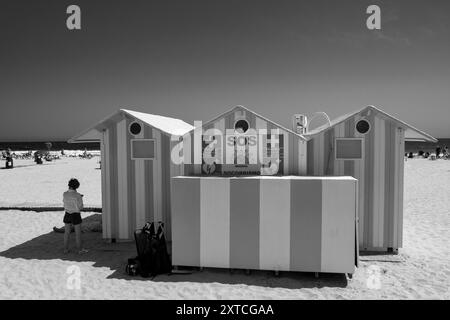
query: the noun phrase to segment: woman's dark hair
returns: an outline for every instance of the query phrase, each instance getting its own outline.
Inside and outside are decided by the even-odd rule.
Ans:
[[[75,190],[79,188],[80,184],[78,180],[73,178],[69,180],[68,187],[71,189]]]

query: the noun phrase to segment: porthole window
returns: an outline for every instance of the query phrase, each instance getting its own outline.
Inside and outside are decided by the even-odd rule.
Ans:
[[[129,129],[130,133],[135,136],[140,134],[142,130],[142,128],[140,124],[136,122],[134,122],[130,125]]]
[[[236,121],[234,128],[237,133],[241,133],[241,134],[246,132],[249,128],[249,123],[244,119],[239,119],[241,120]]]
[[[361,134],[365,134],[369,132],[370,128],[370,124],[367,120],[363,119],[362,119],[357,122],[356,127],[357,132]]]

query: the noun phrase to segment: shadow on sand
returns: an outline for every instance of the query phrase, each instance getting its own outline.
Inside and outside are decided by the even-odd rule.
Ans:
[[[335,274],[321,273],[319,278],[315,278],[314,273],[306,272],[281,272],[277,278],[272,271],[251,271],[250,275],[245,274],[245,270],[235,270],[231,273],[229,269],[206,268],[202,271],[191,269],[192,273],[186,274],[160,275],[152,279],[138,276],[134,277],[125,274],[125,267],[128,259],[137,256],[135,242],[108,243],[103,240],[101,232],[83,232],[83,246],[89,249],[88,253],[81,255],[77,254],[74,247],[74,234],[70,239],[72,252],[64,255],[62,251],[63,235],[55,232],[50,232],[18,245],[0,253],[0,256],[11,259],[61,260],[79,262],[93,262],[93,267],[106,267],[113,271],[107,278],[112,279],[119,279],[164,282],[188,282],[207,283],[240,284],[265,287],[294,289],[307,288],[338,287],[345,288],[348,283],[345,274]],[[95,214],[84,219],[83,223],[88,224],[90,220],[98,221],[100,214]]]

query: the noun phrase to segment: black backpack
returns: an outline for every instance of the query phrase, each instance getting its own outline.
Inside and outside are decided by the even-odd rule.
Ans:
[[[126,269],[127,273],[131,275],[138,273],[143,277],[155,277],[156,275],[165,273],[170,274],[172,270],[172,266],[169,255],[167,250],[167,246],[164,234],[164,224],[160,221],[157,232],[155,232],[154,223],[146,223],[142,229],[136,230],[134,234],[135,238],[138,255],[137,259],[130,259]]]

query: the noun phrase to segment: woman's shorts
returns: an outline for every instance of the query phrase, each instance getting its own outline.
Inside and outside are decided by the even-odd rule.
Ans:
[[[82,220],[81,215],[80,213],[72,213],[70,214],[66,212],[64,217],[63,222],[67,224],[77,225],[81,224]]]

